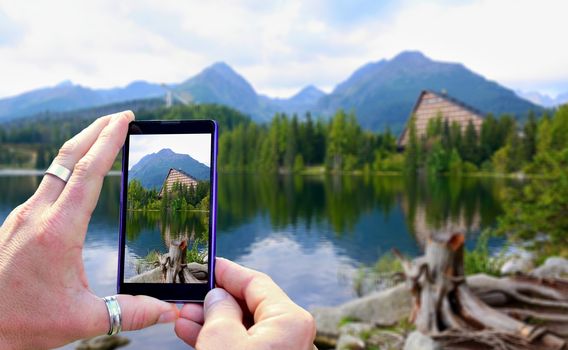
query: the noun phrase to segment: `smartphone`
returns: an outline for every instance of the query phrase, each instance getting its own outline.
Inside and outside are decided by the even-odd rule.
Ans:
[[[138,295],[147,295],[163,300],[175,302],[202,302],[207,292],[214,287],[217,189],[217,161],[218,127],[214,120],[177,120],[173,121],[134,121],[130,123],[122,154],[122,172],[120,214],[118,279],[117,288],[119,293]]]

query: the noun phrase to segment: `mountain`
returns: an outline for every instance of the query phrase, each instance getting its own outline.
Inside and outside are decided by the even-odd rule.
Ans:
[[[211,103],[229,106],[251,117],[258,122],[269,121],[275,113],[297,114],[302,117],[309,110],[312,114],[328,117],[340,108],[355,112],[359,121],[365,129],[379,130],[389,126],[394,133],[400,131],[406,122],[416,100],[422,90],[444,91],[449,95],[485,113],[503,114],[510,113],[522,118],[529,110],[540,113],[543,108],[520,97],[512,91],[470,70],[461,64],[435,61],[416,51],[405,51],[389,60],[384,59],[363,65],[344,81],[338,84],[329,95],[310,84],[290,98],[273,98],[257,93],[249,82],[224,62],[219,62],[207,67],[196,75],[178,84],[171,84],[166,88],[176,95],[196,103]],[[167,89],[158,84],[139,81],[122,88],[110,89],[92,89],[67,82],[51,87],[32,91],[15,97],[0,99],[0,121],[41,113],[47,111],[56,112],[67,111],[130,100],[163,97]]]
[[[198,180],[209,180],[210,174],[210,168],[186,154],[175,153],[170,148],[165,148],[156,153],[149,154],[145,156],[129,170],[129,181],[135,179],[139,180],[144,188],[151,188],[160,189],[164,180],[168,173],[170,168],[180,169]]]
[[[340,108],[354,111],[363,127],[375,130],[384,128],[388,126],[395,131],[400,131],[407,119],[419,94],[423,90],[445,91],[449,95],[486,113],[490,112],[495,114],[510,113],[523,117],[530,109],[538,112],[543,108],[519,97],[512,91],[471,71],[459,63],[449,63],[433,61],[421,53],[413,50],[401,53],[388,61],[383,60],[365,65],[358,70],[348,79],[339,85],[328,95],[319,100],[316,109],[319,113],[328,115]]]
[[[291,97],[286,99],[278,98],[272,98],[262,95],[259,96],[262,106],[262,111],[272,117],[276,113],[285,113],[289,115],[296,114],[301,116],[308,111],[314,111],[314,108],[321,97],[325,96],[325,92],[312,85],[308,85]]]
[[[191,96],[191,100],[196,103],[213,103],[226,105],[246,113],[257,119],[265,118],[261,111],[258,95],[252,86],[240,75],[233,70],[230,66],[223,62],[218,62],[205,69],[197,75],[177,85],[174,89],[177,93],[188,94]]]
[[[69,81],[65,81],[52,87],[43,88],[35,90],[13,97],[0,99],[0,120],[13,119],[28,116],[46,111],[57,112],[68,111],[137,99],[143,99],[155,97],[163,95],[165,91],[160,85],[139,81],[134,82],[123,88],[101,89],[93,89],[74,84]]]
[[[558,106],[563,104],[568,103],[568,92],[561,94],[557,95],[555,99],[546,94],[544,94],[534,91],[525,92],[523,91],[516,91],[518,96],[539,105],[550,108]]]

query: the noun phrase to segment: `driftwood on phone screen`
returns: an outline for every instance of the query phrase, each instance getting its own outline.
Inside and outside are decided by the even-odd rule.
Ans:
[[[482,275],[466,279],[464,275],[464,234],[459,234],[433,236],[427,243],[424,255],[411,261],[405,258],[399,253],[394,252],[402,262],[406,279],[410,286],[413,297],[413,308],[411,319],[418,330],[433,337],[446,348],[477,349],[568,349],[566,341],[568,337],[568,280],[548,280],[525,277],[498,278]]]
[[[186,262],[188,239],[181,239],[179,240],[171,240],[168,253],[160,255],[155,263],[155,268],[133,277],[129,279],[129,283],[206,283],[208,278],[207,264],[202,264],[194,262]]]

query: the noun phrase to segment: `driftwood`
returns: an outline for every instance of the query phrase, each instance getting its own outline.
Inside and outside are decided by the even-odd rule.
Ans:
[[[201,264],[194,262],[186,263],[187,243],[187,239],[171,240],[168,253],[163,254],[158,257],[155,268],[133,277],[128,281],[131,283],[206,283],[208,278],[207,264]]]
[[[464,237],[461,233],[434,237],[428,240],[425,249],[425,255],[412,261],[406,259],[398,252],[394,252],[402,262],[406,279],[410,286],[413,297],[413,310],[410,316],[418,331],[431,336],[447,348],[474,349],[568,349],[566,340],[562,338],[568,332],[568,282],[559,280],[545,280],[526,277],[498,278],[481,275],[466,281],[463,268]]]

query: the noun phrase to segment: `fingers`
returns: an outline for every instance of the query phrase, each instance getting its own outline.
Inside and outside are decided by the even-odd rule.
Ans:
[[[128,128],[128,123],[134,119],[133,113],[128,111],[113,115],[106,126],[102,130],[93,144],[84,156],[75,164],[71,178],[52,207],[53,209],[63,213],[71,220],[86,225],[96,205],[105,176],[110,169],[119,151],[125,140]]]
[[[72,170],[76,163],[83,157],[93,144],[103,129],[108,123],[112,116],[112,115],[100,117],[86,128],[65,143],[61,148],[54,162],[68,169]],[[65,182],[52,175],[45,175],[35,194],[38,200],[51,203],[55,201],[65,186]]]
[[[181,308],[180,313],[180,318],[182,318],[195,322],[199,324],[203,324],[204,320],[204,312],[203,305],[199,304],[191,303],[187,304],[186,304]]]
[[[122,320],[122,331],[129,331],[142,329],[158,323],[166,323],[173,322],[178,318],[179,312],[175,304],[171,304],[148,296],[117,295],[117,299],[121,310]],[[81,331],[85,332],[82,337],[86,338],[108,333],[110,327],[110,323],[108,311],[104,301],[100,297],[92,296],[89,303],[83,310],[89,310],[80,314],[83,316],[80,322]],[[89,315],[89,317],[84,317],[84,315]]]
[[[179,312],[175,304],[171,304],[151,297],[145,296],[118,295],[118,300],[122,313],[122,329],[125,331],[137,330],[151,326],[158,323],[166,323],[173,322],[178,318]]]
[[[191,346],[195,348],[196,341],[204,322],[204,314],[203,305],[191,303],[189,304],[185,304],[181,309],[179,317],[175,324],[175,331],[177,336]]]
[[[296,345],[291,348],[300,349],[311,349],[315,335],[315,323],[313,318],[308,312],[297,305],[265,274],[246,268],[225,259],[216,259],[216,282],[234,296],[245,301],[249,310],[253,314],[255,323],[248,331],[252,340],[265,344],[270,344],[275,348],[290,348],[290,337]],[[207,312],[206,310],[204,328],[208,322]]]
[[[185,318],[180,318],[176,320],[174,329],[177,336],[185,342],[192,347],[195,347],[197,340],[202,328],[202,324],[193,321]]]
[[[242,322],[243,313],[240,307],[236,300],[231,295],[221,288],[215,288],[208,293],[204,301],[204,323],[196,338],[198,342],[201,338],[206,340],[211,349],[219,349],[231,347],[236,348],[240,348],[237,346],[247,340],[247,331]],[[188,342],[193,339],[194,331],[188,334]]]
[[[263,314],[260,312],[259,307],[263,303],[270,304],[293,303],[285,293],[273,282],[271,278],[264,274],[244,267],[223,258],[216,258],[216,265],[215,277],[217,285],[223,288],[236,298],[241,299],[245,301],[249,310],[254,316],[255,322],[259,322]]]

